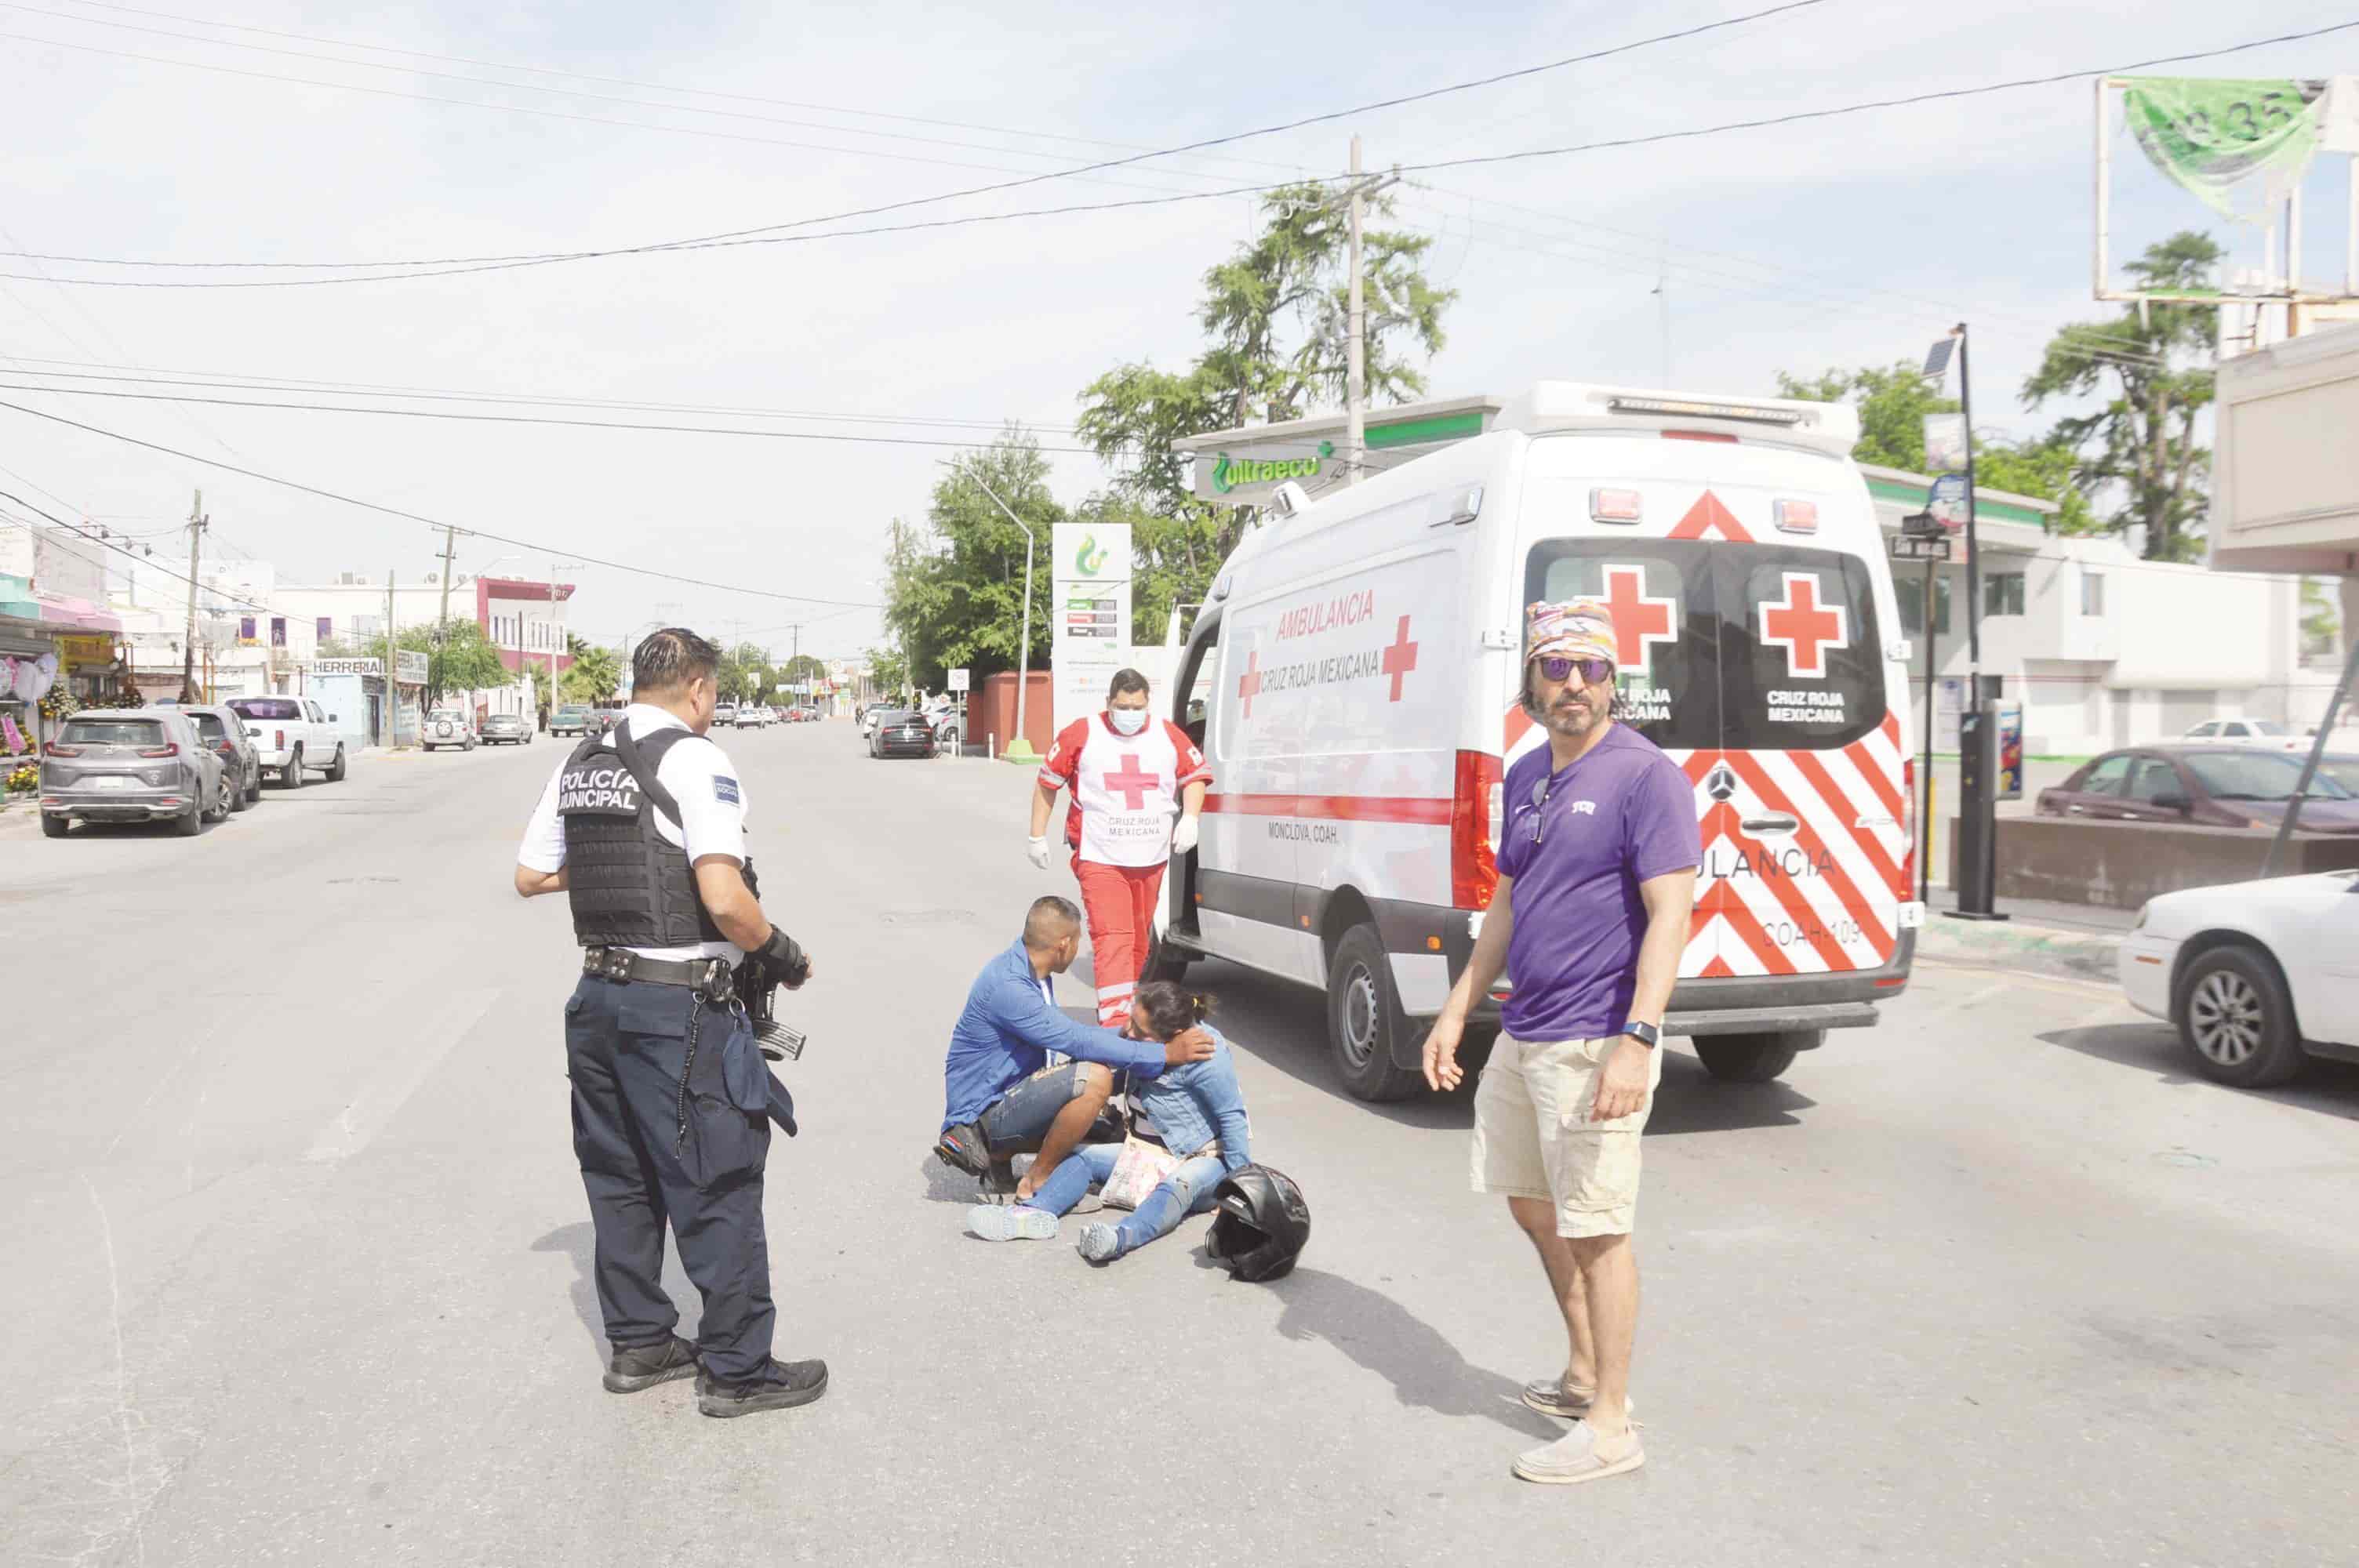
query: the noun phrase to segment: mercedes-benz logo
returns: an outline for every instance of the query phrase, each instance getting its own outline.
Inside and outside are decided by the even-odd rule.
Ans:
[[[1708,795],[1715,801],[1727,801],[1737,792],[1737,781],[1732,771],[1723,763],[1714,767],[1706,778],[1705,786]]]

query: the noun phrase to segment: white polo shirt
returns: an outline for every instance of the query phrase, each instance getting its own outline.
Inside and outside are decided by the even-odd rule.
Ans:
[[[693,736],[672,744],[658,768],[658,782],[679,801],[683,821],[676,823],[658,808],[653,812],[658,831],[662,839],[683,849],[691,864],[708,856],[723,856],[743,864],[745,860],[747,806],[742,783],[725,752],[708,738]],[[520,866],[550,874],[563,869],[567,860],[562,821],[558,811],[558,785],[571,751],[553,772],[530,818],[517,854]],[[661,708],[636,702],[625,708],[623,719],[633,741],[641,741],[666,729],[687,730],[685,722]],[[736,962],[743,950],[723,940],[679,946],[631,948],[643,957],[671,960],[719,957]]]

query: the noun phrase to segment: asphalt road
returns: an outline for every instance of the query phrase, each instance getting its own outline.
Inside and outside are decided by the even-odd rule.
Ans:
[[[2190,1080],[2169,1037],[2097,986],[1929,966],[1879,1029],[1840,1035],[1776,1087],[1720,1087],[1674,1047],[1649,1137],[1640,1243],[1647,1292],[1636,1382],[1650,1460],[1638,1475],[1571,1490],[1515,1482],[1508,1460],[1560,1430],[1513,1398],[1562,1356],[1535,1263],[1497,1203],[1467,1192],[1465,1098],[1372,1109],[1332,1087],[1312,998],[1212,966],[1264,1157],[1302,1182],[1316,1227],[1301,1270],[1276,1286],[1238,1285],[1201,1260],[1203,1221],[1103,1271],[1060,1244],[984,1244],[962,1234],[963,1186],[930,1159],[944,1033],[975,969],[1009,939],[1026,900],[1069,881],[1022,858],[1023,771],[977,761],[870,762],[842,722],[735,737],[769,908],[814,951],[819,977],[790,1006],[813,1042],[789,1074],[805,1131],[774,1146],[768,1205],[783,1355],[827,1357],[833,1389],[809,1410],[718,1422],[695,1414],[690,1384],[606,1395],[558,1028],[574,966],[561,901],[518,902],[508,888],[515,838],[558,749],[363,759],[347,784],[281,794],[192,842],[143,832],[0,838],[8,982],[0,1045],[8,1391],[0,1403],[0,1558],[14,1563],[696,1565],[766,1562],[1786,1564],[2330,1563],[2359,1553],[2351,1455],[2359,1449],[2358,1074],[2330,1071],[2257,1097]]]

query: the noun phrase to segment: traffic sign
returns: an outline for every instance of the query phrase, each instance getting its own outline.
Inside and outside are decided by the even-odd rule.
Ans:
[[[1951,541],[1947,537],[1930,537],[1919,535],[1896,535],[1888,539],[1890,557],[1897,561],[1949,561],[1951,557]]]
[[[951,692],[964,693],[970,689],[970,670],[962,667],[949,670],[947,677],[947,689]]]

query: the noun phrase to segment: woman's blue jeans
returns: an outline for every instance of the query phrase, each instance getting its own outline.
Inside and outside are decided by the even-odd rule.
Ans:
[[[1224,1168],[1219,1155],[1205,1155],[1182,1162],[1132,1214],[1115,1227],[1121,1252],[1127,1252],[1171,1231],[1184,1217],[1211,1210]],[[1114,1143],[1086,1145],[1061,1162],[1026,1205],[1060,1217],[1071,1210],[1093,1184],[1102,1184],[1111,1175],[1123,1146]]]

